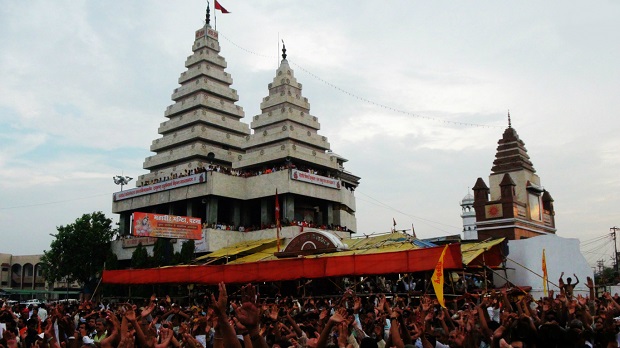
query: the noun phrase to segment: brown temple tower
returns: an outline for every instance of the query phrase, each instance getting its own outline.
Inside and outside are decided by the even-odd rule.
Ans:
[[[473,188],[474,194],[474,208],[476,212],[476,221],[478,236],[478,240],[505,237],[512,240],[522,239],[556,232],[552,196],[540,185],[540,180],[527,153],[524,143],[519,137],[515,129],[511,127],[510,114],[508,114],[508,127],[504,132],[502,137],[498,142],[497,152],[489,178],[489,187],[482,178],[478,178]]]

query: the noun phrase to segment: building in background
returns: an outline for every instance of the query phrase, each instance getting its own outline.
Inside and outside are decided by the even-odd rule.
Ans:
[[[56,282],[50,286],[42,274],[41,261],[42,254],[36,255],[16,255],[0,253],[0,289],[6,292],[17,299],[22,299],[37,298],[43,300],[52,300],[64,298],[77,298],[81,289],[78,284],[64,281]]]
[[[474,196],[469,192],[461,201],[461,206],[462,210],[461,217],[463,221],[463,240],[478,240],[477,228],[476,223],[476,215],[474,207]]]

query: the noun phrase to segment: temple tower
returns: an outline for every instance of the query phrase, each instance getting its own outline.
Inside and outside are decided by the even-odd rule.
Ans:
[[[158,132],[162,137],[154,140],[150,148],[156,154],[145,159],[144,169],[151,170],[149,174],[141,175],[136,182],[139,186],[164,178],[177,177],[182,174],[186,175],[195,168],[214,163],[229,166],[242,154],[246,136],[250,134],[248,125],[239,121],[244,117],[244,110],[235,104],[239,99],[237,91],[231,88],[232,78],[225,70],[227,65],[224,57],[219,55],[220,49],[218,38],[218,32],[207,26],[196,32],[192,55],[188,57],[185,63],[187,70],[182,73],[178,81],[182,85],[175,89],[172,95],[173,104],[167,107],[164,116],[170,120],[161,123]]]
[[[489,187],[479,177],[474,187],[474,206],[476,213],[476,221],[479,240],[484,240],[490,237],[506,237],[510,239],[521,239],[556,232],[554,215],[553,200],[550,194],[541,185],[540,180],[527,153],[524,143],[519,137],[516,131],[511,125],[510,114],[508,114],[508,126],[499,141],[495,158],[489,179]]]
[[[361,179],[344,168],[345,158],[332,152],[326,137],[319,134],[320,125],[317,117],[310,114],[310,104],[302,94],[302,85],[296,79],[283,51],[282,59],[272,83],[268,85],[269,94],[261,103],[261,114],[253,116],[251,126],[241,121],[245,111],[237,104],[239,97],[232,87],[232,78],[226,71],[226,61],[220,54],[218,32],[211,28],[207,9],[206,25],[195,32],[192,54],[185,61],[186,71],[182,73],[178,81],[180,85],[172,94],[173,104],[167,107],[164,115],[168,120],[160,124],[158,132],[161,136],[153,141],[150,148],[155,154],[146,158],[143,167],[150,172],[138,177],[135,188],[114,193],[112,211],[120,215],[120,233],[127,236],[130,232],[132,214],[137,212],[187,216],[201,219],[203,239],[196,244],[199,252],[213,251],[236,242],[259,240],[276,237],[276,191],[278,195],[282,229],[278,234],[285,239],[297,235],[304,226],[327,230],[341,237],[348,237],[357,230],[354,192]],[[127,250],[117,248],[119,258],[126,257]]]

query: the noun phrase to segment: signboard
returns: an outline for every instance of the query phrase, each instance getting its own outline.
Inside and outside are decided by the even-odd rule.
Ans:
[[[336,189],[340,189],[341,185],[339,180],[333,178],[327,177],[293,169],[291,172],[291,179],[306,182],[318,185]]]
[[[206,172],[201,173],[179,178],[162,182],[155,184],[140,187],[128,190],[117,192],[113,194],[113,201],[118,201],[144,195],[181,187],[206,182]]]
[[[144,246],[150,245],[154,245],[157,239],[158,238],[146,237],[138,237],[136,238],[131,238],[123,239],[122,242],[122,247],[125,248],[130,248],[137,247],[140,243]]]
[[[200,218],[181,216],[145,213],[139,212],[134,212],[133,217],[132,235],[140,237],[158,237],[184,239],[202,239],[202,223]]]
[[[206,30],[207,36],[208,36],[216,40],[218,40],[218,32],[210,28],[207,28]],[[204,28],[197,30],[195,33],[195,39],[197,39],[201,38],[205,36],[205,28]]]
[[[497,203],[499,204],[494,204],[486,205],[485,208],[485,217],[486,219],[503,217],[503,209],[502,204]]]
[[[217,40],[218,40],[218,32],[210,28],[207,28],[207,34],[208,36]]]

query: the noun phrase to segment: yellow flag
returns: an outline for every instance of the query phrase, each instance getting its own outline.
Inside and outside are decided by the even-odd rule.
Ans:
[[[542,263],[543,283],[543,292],[545,297],[549,296],[548,295],[548,291],[547,287],[548,279],[547,267],[546,262],[545,249],[543,249],[542,254]]]
[[[432,280],[432,284],[434,288],[436,296],[440,305],[445,308],[444,296],[443,292],[444,280],[444,276],[443,267],[444,261],[443,261],[445,253],[449,245],[446,245],[442,252],[440,257],[435,267],[435,269],[431,279]]]

